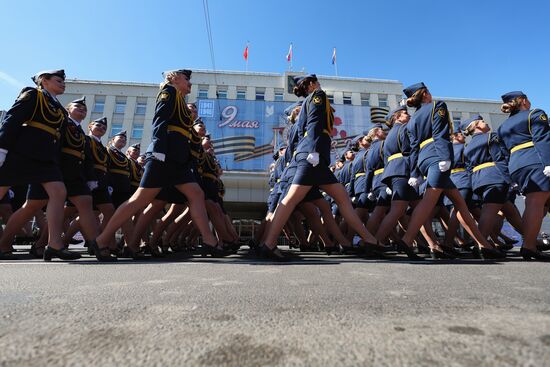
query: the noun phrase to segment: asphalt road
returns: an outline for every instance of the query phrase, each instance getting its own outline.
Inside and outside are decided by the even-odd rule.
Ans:
[[[369,260],[350,257],[308,254],[304,258],[280,265],[233,256],[229,258],[140,262],[120,261],[115,264],[99,264],[87,258],[73,263],[45,263],[39,260],[0,263],[0,366],[80,365],[121,366],[183,365],[188,366],[260,366],[283,365],[319,366],[357,365],[368,366],[550,366],[550,264],[513,261],[487,264],[477,260],[417,263]]]

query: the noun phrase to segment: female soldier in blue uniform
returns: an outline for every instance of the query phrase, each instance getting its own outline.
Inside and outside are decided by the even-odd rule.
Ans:
[[[382,180],[384,169],[384,160],[383,149],[385,140],[387,133],[387,125],[379,124],[375,124],[369,131],[369,135],[373,139],[366,157],[366,189],[371,199],[376,202],[374,209],[369,218],[367,224],[367,228],[370,232],[375,233],[390,205],[390,196],[387,190],[387,186]]]
[[[508,171],[508,163],[507,158],[502,151],[496,134],[490,132],[490,127],[478,113],[460,124],[461,129],[467,135],[473,136],[464,150],[464,155],[467,168],[470,173],[473,192],[480,198],[482,204],[481,211],[478,221],[479,230],[485,238],[495,232],[498,216],[498,212],[502,210],[508,199],[508,194],[511,181]],[[520,234],[522,230],[520,218],[516,217],[509,220]]]
[[[190,132],[193,122],[190,111],[186,105],[184,98],[191,90],[191,70],[175,70],[164,73],[166,79],[161,85],[158,96],[153,125],[152,141],[147,151],[148,157],[143,177],[139,188],[129,200],[119,207],[103,232],[97,239],[98,245],[105,249],[108,240],[122,224],[138,211],[148,205],[165,186],[174,186],[185,195],[189,203],[190,212],[194,222],[203,237],[203,251],[214,256],[225,256],[223,249],[217,246],[217,239],[209,228],[203,193],[196,181],[190,165]]]
[[[405,88],[404,92],[407,97],[407,106],[417,108],[411,120],[407,125],[411,145],[410,166],[414,171],[409,180],[411,186],[417,185],[420,175],[426,176],[427,188],[421,201],[414,210],[406,232],[401,241],[397,242],[398,248],[406,253],[411,258],[416,258],[411,246],[420,228],[430,216],[440,197],[443,192],[449,197],[458,211],[459,219],[481,248],[481,257],[486,258],[501,258],[505,255],[494,249],[480,233],[470,213],[464,200],[450,179],[450,170],[453,158],[453,152],[450,140],[450,134],[453,130],[446,104],[440,101],[433,101],[432,97],[424,83],[418,83]]]
[[[365,131],[356,138],[359,146],[359,150],[355,156],[351,170],[353,190],[353,194],[352,201],[355,206],[355,210],[363,223],[368,222],[369,212],[369,204],[370,202],[367,197],[368,193],[366,191],[366,158],[368,150],[371,144],[371,140],[367,139],[368,131]]]
[[[300,139],[296,149],[297,170],[288,193],[283,200],[276,212],[270,229],[265,242],[261,247],[264,256],[278,260],[285,260],[286,258],[276,247],[277,238],[282,228],[292,213],[297,204],[303,199],[313,186],[317,186],[331,196],[338,203],[340,211],[347,221],[349,225],[357,231],[366,243],[376,243],[375,239],[365,228],[355,213],[346,191],[338,182],[329,168],[330,163],[331,133],[334,120],[333,112],[325,92],[321,90],[320,85],[315,75],[309,75],[305,77],[299,77],[295,80],[296,84],[293,92],[299,97],[306,97],[300,114],[304,114],[305,122],[299,131]]]
[[[522,217],[523,237],[523,243],[520,253],[525,260],[535,259],[545,261],[550,261],[550,256],[537,250],[537,236],[541,226],[545,211],[545,207],[550,199],[550,128],[548,122],[548,117],[544,111],[539,109],[531,109],[531,103],[525,94],[520,91],[512,91],[501,96],[503,103],[501,107],[502,112],[509,113],[510,117],[499,127],[498,132],[499,140],[503,148],[509,155],[509,161],[508,168],[512,181],[519,185],[519,189],[525,196],[525,210]]]
[[[452,137],[453,161],[450,178],[456,187],[466,203],[474,218],[479,218],[479,210],[474,203],[472,190],[470,173],[466,168],[466,163],[464,155],[465,142],[465,138],[460,129],[460,125],[453,126],[454,130]],[[460,224],[457,218],[457,213],[449,199],[445,196],[444,203],[450,211],[450,215],[444,243],[445,250],[449,250],[454,248],[454,240],[457,234]],[[465,245],[462,241],[461,248],[469,251],[470,247]]]
[[[5,195],[10,186],[24,184],[41,184],[48,195],[47,217],[49,229],[49,240],[44,256],[48,259],[55,257],[65,260],[73,260],[81,256],[65,249],[62,239],[63,209],[66,196],[66,190],[62,180],[62,175],[59,163],[61,130],[67,119],[67,113],[55,96],[65,93],[65,74],[63,70],[42,71],[32,78],[38,88],[27,87],[23,89],[15,103],[5,116],[0,129],[0,198]],[[0,248],[0,259],[9,259],[14,258],[11,248]]]

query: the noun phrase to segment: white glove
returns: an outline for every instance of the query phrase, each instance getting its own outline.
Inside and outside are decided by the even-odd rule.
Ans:
[[[451,166],[451,161],[440,161],[438,165],[441,172],[445,172],[449,170]]]
[[[113,191],[113,187],[109,186],[107,187],[109,195],[112,195]]]
[[[164,162],[165,160],[165,154],[157,152],[152,152],[152,155],[154,159]]]
[[[98,181],[87,181],[87,185],[90,191],[92,191],[98,187]]]
[[[392,191],[391,188],[387,187],[386,190],[385,190],[387,194],[391,196],[392,195]]]
[[[313,153],[309,153],[306,159],[313,167],[317,166],[319,163],[319,153],[315,152]]]
[[[375,197],[374,193],[373,192],[369,192],[367,196],[368,200],[373,201],[374,201]]]
[[[8,192],[9,198],[12,199],[15,197],[15,193],[10,189]]]
[[[354,204],[355,204],[357,200],[357,196],[356,198],[355,196],[351,198],[351,202]]]
[[[8,152],[7,150],[3,149],[0,148],[0,167],[4,164],[6,157],[6,156]]]
[[[418,178],[414,177],[410,177],[408,181],[408,183],[411,187],[415,188],[418,187],[419,183],[419,182]]]
[[[544,170],[543,171],[543,172],[545,176],[550,177],[550,166],[545,166]]]

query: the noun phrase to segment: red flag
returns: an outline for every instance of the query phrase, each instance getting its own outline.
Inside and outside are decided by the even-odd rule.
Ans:
[[[291,42],[289,49],[289,50],[286,56],[288,62],[290,62],[292,59],[292,44]]]
[[[248,45],[247,45],[243,53],[243,56],[246,62],[248,59],[248,47],[249,49]]]

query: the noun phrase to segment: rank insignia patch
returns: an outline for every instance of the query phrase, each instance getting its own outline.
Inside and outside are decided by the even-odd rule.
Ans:
[[[29,91],[25,91],[18,96],[17,100],[20,101],[25,101],[30,99],[31,95]]]
[[[443,109],[439,109],[437,112],[440,117],[444,117],[445,115],[445,110]]]
[[[548,118],[546,114],[544,113],[540,115],[540,120],[544,121],[548,121]]]
[[[166,92],[162,92],[159,96],[159,99],[162,101],[166,101],[170,98],[170,94]]]
[[[313,98],[313,103],[316,104],[321,104],[321,98],[318,96],[317,96]]]

